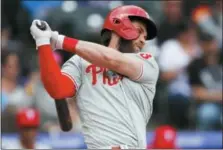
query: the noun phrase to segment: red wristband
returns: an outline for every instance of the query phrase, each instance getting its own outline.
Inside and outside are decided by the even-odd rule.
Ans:
[[[79,40],[72,38],[68,37],[64,37],[63,45],[63,49],[69,52],[75,53],[76,50],[76,46]]]

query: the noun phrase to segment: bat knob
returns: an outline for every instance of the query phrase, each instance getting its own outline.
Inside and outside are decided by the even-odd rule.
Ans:
[[[39,29],[44,31],[44,29],[45,31],[47,27],[45,22],[41,21],[41,23],[40,24],[36,23],[36,25]]]

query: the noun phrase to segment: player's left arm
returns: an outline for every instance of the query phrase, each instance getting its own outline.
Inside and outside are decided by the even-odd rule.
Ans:
[[[61,44],[61,49],[63,49],[69,52],[75,53],[86,60],[93,64],[103,67],[105,67],[118,73],[128,77],[133,80],[138,80],[142,75],[144,68],[151,72],[151,76],[153,71],[157,71],[157,67],[151,64],[149,59],[151,59],[150,55],[147,59],[149,60],[143,60],[139,58],[135,57],[132,57],[126,54],[124,54],[115,49],[111,48],[98,44],[86,41],[76,39],[60,35],[59,34],[58,42],[60,46]],[[146,64],[145,61],[149,61]]]
[[[103,67],[105,67],[116,72],[128,77],[131,79],[137,79],[140,74],[142,67],[143,63],[141,60],[130,57],[129,56],[122,53],[115,49],[103,46],[98,44],[85,41],[79,41],[76,47],[76,54],[80,56],[93,64]]]

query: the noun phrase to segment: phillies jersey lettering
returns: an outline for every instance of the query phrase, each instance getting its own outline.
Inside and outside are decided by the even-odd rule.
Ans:
[[[98,82],[103,82],[103,84],[107,84],[111,86],[114,85],[115,85],[119,82],[118,81],[122,79],[122,76],[118,75],[117,74],[113,76],[111,74],[110,77],[107,73],[110,71],[106,68],[100,67],[95,66],[97,65],[91,64],[89,65],[88,65],[85,71],[87,72],[85,73],[90,73],[92,76],[92,85],[95,85],[97,82],[97,77],[101,72],[103,75],[103,80]]]
[[[157,78],[158,80],[159,69],[154,57],[148,53],[139,53],[137,54],[125,54],[135,59],[139,59],[143,60],[142,71],[138,79],[134,81],[124,76],[122,76],[106,68],[97,66],[88,62],[76,55],[69,59],[62,67],[62,73],[72,78],[77,88],[76,98],[78,107],[80,111],[80,116],[84,138],[88,148],[92,149],[100,147],[104,147],[110,145],[117,145],[124,144],[130,147],[139,147],[146,148],[146,126],[152,114],[152,104],[155,93]]]

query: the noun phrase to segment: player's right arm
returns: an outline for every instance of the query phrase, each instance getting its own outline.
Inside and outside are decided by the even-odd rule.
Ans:
[[[36,25],[35,26],[36,21],[33,21],[33,22],[30,29],[33,37],[35,39],[36,45],[38,49],[39,60],[40,68],[41,79],[45,88],[51,97],[55,99],[61,99],[74,96],[76,92],[77,87],[74,85],[75,81],[67,74],[62,73],[59,66],[54,59],[52,49],[50,43],[51,34],[51,30],[48,25],[45,31],[38,29]]]
[[[56,62],[53,56],[52,49],[50,45],[44,45],[38,47],[38,51],[40,68],[41,79],[45,88],[51,97],[55,99],[62,99],[70,97],[72,97],[75,95],[77,88],[75,80],[68,74],[64,72],[61,72],[59,65]]]

